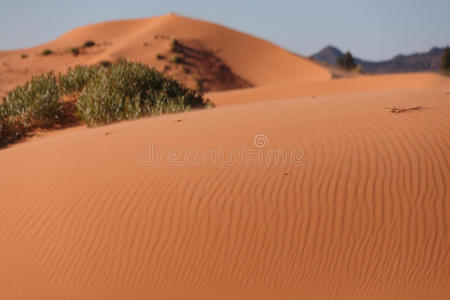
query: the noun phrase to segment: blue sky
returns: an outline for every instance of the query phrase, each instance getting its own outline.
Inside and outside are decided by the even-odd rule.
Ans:
[[[433,46],[444,46],[450,43],[450,0],[317,0],[313,1],[261,0],[257,1],[235,0],[220,1],[208,0],[151,0],[147,1],[127,0],[0,0],[0,49],[14,49],[37,45],[51,40],[69,30],[79,26],[108,20],[147,17],[165,14],[171,12],[211,21],[261,37],[303,55],[309,55],[330,43],[344,50],[349,50],[358,57],[375,60],[387,59],[399,53],[406,54],[419,51],[426,51]]]

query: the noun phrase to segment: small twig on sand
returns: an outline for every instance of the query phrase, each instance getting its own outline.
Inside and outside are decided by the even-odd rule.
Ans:
[[[416,110],[420,109],[420,106],[414,106],[402,107],[396,104],[394,106],[389,108],[385,108],[385,109],[389,109],[390,111],[395,113],[399,113],[411,110]]]

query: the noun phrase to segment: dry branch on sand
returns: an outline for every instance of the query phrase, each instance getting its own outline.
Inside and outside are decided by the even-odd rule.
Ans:
[[[399,105],[395,104],[394,106],[389,108],[384,108],[389,110],[394,113],[399,113],[412,110],[416,110],[420,109],[420,106],[411,106],[403,107]]]

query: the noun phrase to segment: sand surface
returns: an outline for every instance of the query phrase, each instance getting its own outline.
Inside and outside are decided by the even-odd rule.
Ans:
[[[191,20],[194,34],[223,49],[223,57],[235,71],[255,84],[254,88],[207,94],[218,104],[218,108],[120,123],[92,129],[81,127],[55,132],[14,145],[0,151],[0,299],[449,299],[450,243],[449,239],[450,139],[450,79],[432,74],[414,74],[331,79],[327,70],[263,41],[238,33],[238,44],[260,45],[273,60],[263,73],[254,61],[241,58],[251,54],[233,52],[220,42],[229,32],[221,27]],[[163,26],[166,34],[183,34],[178,23],[186,19],[168,16],[149,20],[123,21],[78,29],[52,42],[65,48],[87,29],[101,36],[106,32],[113,32],[119,41],[130,30],[142,32]],[[384,108],[396,105],[422,107],[418,110],[396,114]]]

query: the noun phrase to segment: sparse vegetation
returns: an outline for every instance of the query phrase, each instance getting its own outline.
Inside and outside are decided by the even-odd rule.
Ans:
[[[204,84],[206,80],[205,78],[195,77],[194,76],[194,80],[196,85],[196,90],[200,93],[202,94],[204,91]]]
[[[353,58],[352,54],[349,52],[346,53],[336,59],[336,62],[338,66],[349,71],[354,69],[355,67],[356,69],[356,65]]]
[[[50,49],[46,49],[42,51],[41,55],[43,56],[47,56],[53,54],[52,50]]]
[[[177,63],[177,64],[182,62],[182,58],[179,56],[175,56],[172,58],[172,62]]]
[[[70,49],[70,51],[74,56],[78,56],[80,53],[80,52],[79,48],[74,47]]]
[[[23,86],[18,87],[9,93],[0,106],[0,144],[3,145],[10,143],[23,136],[29,131],[34,128],[48,128],[54,126],[61,118],[63,114],[63,108],[62,104],[59,100],[60,96],[60,89],[58,85],[57,78],[53,73],[41,75],[33,78]]]
[[[394,113],[400,113],[413,110],[417,110],[421,108],[421,106],[401,106],[397,104],[396,103],[393,107],[385,108],[386,109],[387,109]]]
[[[189,74],[193,72],[189,69],[189,68],[184,66],[182,69],[184,74]]]
[[[365,74],[365,72],[361,65],[357,65],[355,68],[355,71],[360,74]]]
[[[182,53],[182,48],[183,48],[181,44],[179,43],[177,39],[173,39],[171,45],[171,51],[175,53]]]
[[[441,59],[440,68],[443,72],[448,73],[450,74],[450,47],[447,46],[444,50]]]
[[[99,67],[91,66],[81,66],[81,65],[74,68],[69,68],[65,74],[59,74],[58,78],[59,80],[59,86],[62,94],[70,94],[78,92],[79,93],[95,75],[98,71]]]
[[[89,48],[95,46],[96,44],[94,41],[90,40],[89,40],[87,41],[83,44],[84,49],[85,48]]]
[[[163,113],[177,112],[199,107],[204,107],[210,102],[205,100],[193,91],[186,88],[174,80],[165,78],[157,71],[139,63],[129,63],[125,61],[121,61],[110,68],[100,68],[95,77],[86,86],[81,93],[77,105],[79,115],[82,120],[90,126],[109,123],[116,120],[133,119],[147,115],[157,115]]]
[[[184,111],[194,108],[202,108],[214,105],[210,101],[204,99],[194,91],[187,88],[172,79],[166,78],[156,70],[140,63],[133,63],[122,60],[108,67],[98,66],[79,66],[69,69],[67,73],[56,75],[52,73],[36,76],[23,86],[18,87],[9,93],[0,106],[0,145],[4,146],[24,136],[29,132],[37,128],[51,128],[58,124],[64,125],[65,120],[69,116],[85,123],[89,126],[101,125],[120,120],[134,119],[145,116]],[[74,102],[67,107],[67,99]]]
[[[28,55],[27,54],[23,54],[22,53],[21,58],[24,59],[28,58]]]
[[[224,90],[251,87],[252,84],[235,74],[229,66],[212,51],[205,48],[198,41],[186,41],[186,44],[176,40],[172,40],[172,50],[180,51],[176,53],[172,52],[168,53],[164,53],[168,58],[169,66],[177,72],[171,72],[171,75],[186,81],[186,74],[189,74],[192,79],[189,83],[196,84],[195,78],[204,78],[200,87],[197,83],[197,90],[203,92]],[[164,70],[165,72],[169,69],[165,66]]]
[[[157,54],[156,57],[158,60],[162,60],[166,58],[166,57],[160,54]]]
[[[102,60],[99,64],[101,65],[99,66],[107,67],[111,66],[111,62],[107,60]]]

